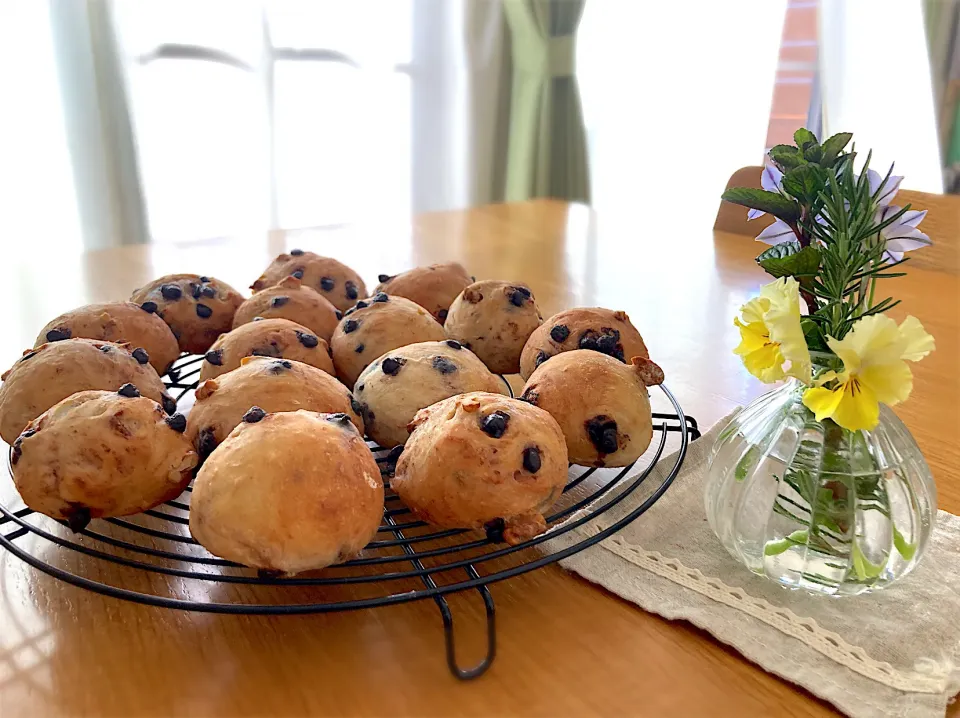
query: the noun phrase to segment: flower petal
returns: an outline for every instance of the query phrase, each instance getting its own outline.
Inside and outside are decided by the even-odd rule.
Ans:
[[[843,395],[831,417],[837,424],[851,431],[862,430],[871,430],[877,426],[879,418],[879,404],[875,394],[870,387],[852,378],[843,385]]]
[[[779,219],[762,231],[756,238],[757,241],[772,245],[776,245],[796,238],[794,231],[786,223]]]
[[[766,163],[761,174],[761,185],[762,189],[773,192],[780,192],[782,180],[784,175],[777,167],[769,163]]]
[[[927,210],[909,210],[900,218],[899,223],[907,225],[916,228],[921,221],[926,217]],[[896,211],[900,211],[898,207]]]
[[[842,384],[840,389],[832,390],[821,387],[816,387],[805,390],[802,399],[804,405],[809,409],[815,413],[816,420],[819,421],[832,416],[843,397]]]
[[[765,212],[757,209],[749,209],[747,215],[748,221],[758,218],[766,214]]]
[[[858,379],[862,388],[867,387],[872,391],[876,401],[880,401],[891,406],[906,400],[912,391],[912,374],[906,363],[901,360],[890,364],[867,366],[859,373]]]
[[[890,204],[899,189],[903,177],[891,174],[885,183],[883,180],[884,176],[872,169],[867,169],[867,175],[869,187],[871,195],[879,193],[877,203],[879,207],[884,207]],[[890,166],[892,172],[893,165]]]
[[[935,341],[931,334],[926,332],[919,320],[912,316],[907,316],[899,326],[900,336],[904,342],[904,348],[900,358],[909,361],[919,361],[935,349]]]

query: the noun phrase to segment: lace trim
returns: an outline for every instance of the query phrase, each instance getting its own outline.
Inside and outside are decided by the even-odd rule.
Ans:
[[[798,640],[839,664],[867,678],[900,691],[919,693],[942,693],[947,689],[948,667],[930,665],[929,661],[917,666],[918,672],[906,672],[898,670],[888,663],[872,659],[861,647],[850,644],[839,635],[823,628],[814,619],[801,617],[786,608],[776,606],[764,600],[753,597],[740,588],[728,586],[719,579],[705,576],[698,570],[684,566],[681,562],[627,543],[623,538],[615,535],[602,542],[601,546],[640,567],[720,603],[737,609]],[[601,524],[580,528],[583,533],[597,533],[604,528]]]

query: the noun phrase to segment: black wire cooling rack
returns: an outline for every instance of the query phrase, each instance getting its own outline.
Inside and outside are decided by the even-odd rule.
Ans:
[[[502,542],[501,527],[493,526],[485,531],[435,530],[409,518],[410,512],[388,486],[398,456],[371,443],[387,489],[382,523],[377,536],[358,558],[337,566],[288,578],[271,576],[210,555],[188,534],[190,486],[179,498],[132,517],[99,519],[75,534],[59,522],[25,508],[0,505],[0,546],[35,568],[65,582],[117,598],[159,607],[228,614],[301,614],[373,608],[426,599],[435,600],[443,620],[447,666],[456,677],[467,680],[483,674],[494,660],[496,649],[495,605],[488,585],[551,564],[602,541],[645,513],[667,490],[681,468],[689,442],[701,436],[695,419],[686,415],[667,387],[659,387],[669,411],[654,413],[654,437],[650,448],[639,461],[619,470],[570,466],[570,479],[553,514],[547,517],[548,532],[513,547]],[[476,666],[461,669],[456,658],[453,615],[445,597],[451,593],[476,589],[485,603],[487,627],[487,654]],[[533,550],[539,545],[570,532],[612,509],[640,490],[642,499],[634,508],[597,534],[576,540],[551,553]],[[183,355],[163,379],[180,404],[190,404],[203,357]],[[91,561],[70,561],[71,552],[129,569],[138,591],[96,579],[103,572],[91,569]],[[668,445],[669,436],[678,437],[675,461],[655,486],[645,484]]]

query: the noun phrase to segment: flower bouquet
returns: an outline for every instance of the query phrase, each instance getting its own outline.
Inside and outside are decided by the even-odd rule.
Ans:
[[[885,280],[902,276],[907,252],[932,244],[918,227],[927,212],[893,205],[902,177],[872,170],[869,153],[859,171],[850,133],[835,134],[821,144],[811,132],[803,128],[795,134],[796,145],[773,146],[759,188],[731,188],[722,198],[748,208],[750,220],[769,212],[775,219],[756,239],[772,246],[757,257],[758,264],[775,279],[744,305],[735,321],[742,339],[735,350],[749,372],[765,383],[786,382],[741,411],[721,434],[714,449],[706,491],[706,507],[711,526],[731,554],[755,572],[792,587],[836,595],[850,595],[881,588],[909,572],[918,563],[935,518],[935,487],[929,470],[913,438],[889,407],[907,399],[913,386],[910,366],[934,350],[934,338],[910,315],[898,323],[885,313],[900,302],[880,291]]]

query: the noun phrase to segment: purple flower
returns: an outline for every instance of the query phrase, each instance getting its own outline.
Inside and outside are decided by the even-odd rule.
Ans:
[[[905,252],[932,245],[930,238],[916,227],[926,216],[927,211],[908,210],[896,221],[880,230],[879,235],[886,243],[884,258],[891,262],[901,261]],[[879,207],[875,220],[878,225],[887,218],[900,212],[901,208],[893,205],[888,205]]]
[[[762,242],[771,245],[776,245],[796,239],[796,235],[793,229],[781,219],[776,219],[771,225],[766,228],[756,237],[756,241]]]
[[[764,190],[783,194],[781,187],[782,181],[784,174],[772,164],[766,163],[762,171],[761,178],[761,186]],[[763,211],[756,209],[750,209],[747,216],[748,220],[753,220],[765,214]]]
[[[867,169],[867,177],[871,197],[879,192],[877,203],[878,207],[885,207],[889,205],[898,191],[903,176],[892,175],[893,165],[890,166],[891,174],[884,183],[884,177],[872,169]]]

